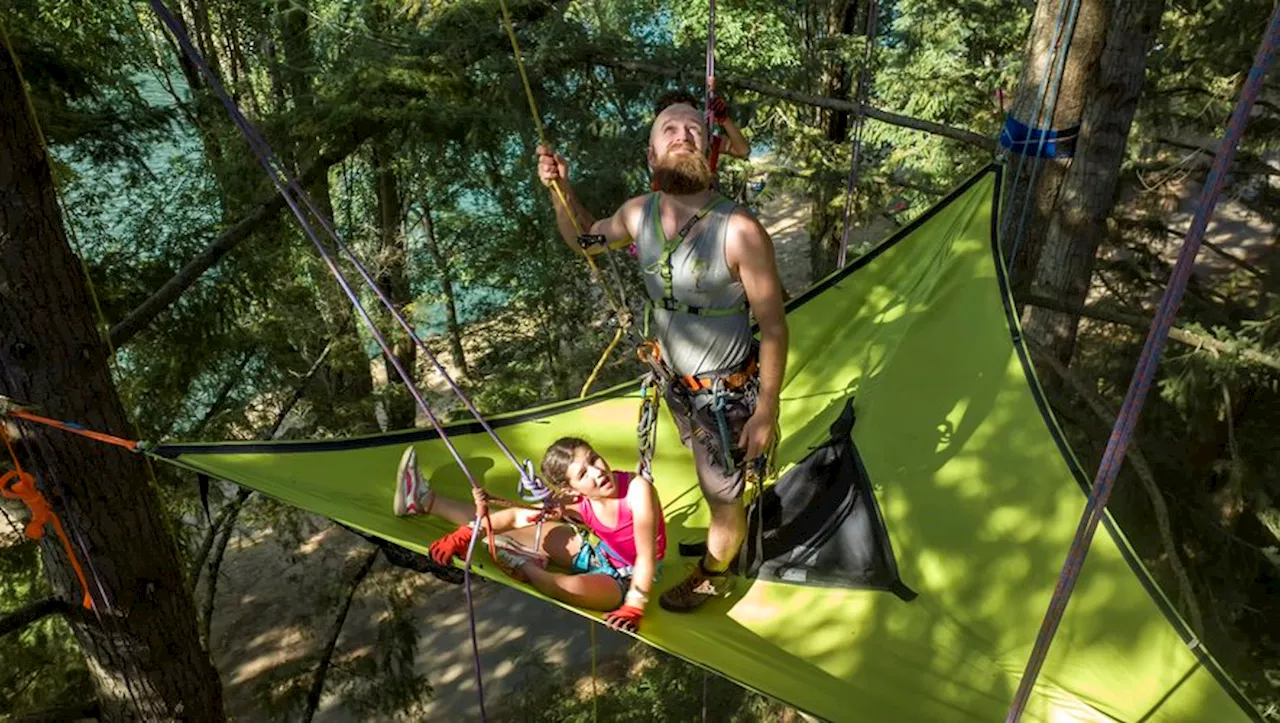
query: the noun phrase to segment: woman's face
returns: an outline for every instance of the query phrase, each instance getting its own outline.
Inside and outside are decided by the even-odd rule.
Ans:
[[[575,453],[573,458],[566,470],[567,482],[574,491],[586,497],[601,498],[614,496],[616,492],[616,485],[607,462],[593,450],[587,447],[580,447]]]

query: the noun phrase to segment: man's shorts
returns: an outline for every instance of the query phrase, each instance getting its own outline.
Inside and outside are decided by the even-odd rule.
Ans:
[[[682,443],[692,451],[700,487],[708,504],[715,506],[731,505],[741,499],[745,489],[744,458],[746,449],[739,446],[738,441],[746,422],[754,412],[756,395],[751,393],[731,392],[727,394],[723,411],[730,448],[732,470],[726,470],[722,452],[722,434],[713,409],[713,394],[705,391],[691,396],[668,387],[664,396],[678,428]]]

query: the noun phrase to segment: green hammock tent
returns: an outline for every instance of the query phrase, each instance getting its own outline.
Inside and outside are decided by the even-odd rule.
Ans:
[[[742,556],[743,577],[734,596],[681,616],[652,605],[640,636],[644,641],[825,719],[869,721],[995,721],[1006,716],[1086,498],[1088,482],[1043,399],[1019,334],[993,228],[1001,172],[994,166],[977,174],[917,221],[789,304],[790,345],[781,412],[780,477],[752,510],[765,521]],[[1039,721],[1260,721],[1260,716],[1177,615],[1110,517],[1096,539],[1023,719]],[[341,440],[167,445],[152,451],[169,462],[252,489],[419,553],[451,529],[443,520],[394,518],[390,506],[395,472],[403,446],[413,443],[425,470],[446,495],[469,500],[467,481],[433,431],[413,430]],[[638,384],[629,384],[590,397],[492,418],[491,424],[516,455],[536,460],[551,442],[565,434],[585,436],[618,468],[635,461]],[[653,467],[672,542],[702,540],[709,520],[691,461],[664,409]],[[498,495],[512,496],[519,474],[476,423],[449,426],[449,437],[482,483]],[[670,544],[658,591],[679,582],[687,563]],[[474,570],[493,581],[539,594],[501,574],[478,546]]]

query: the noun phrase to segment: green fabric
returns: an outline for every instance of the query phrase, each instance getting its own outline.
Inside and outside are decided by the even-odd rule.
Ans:
[[[1029,655],[1085,501],[1076,465],[1039,402],[1038,387],[1023,362],[992,237],[992,219],[1000,174],[988,168],[918,222],[789,306],[790,345],[781,416],[780,472],[825,439],[828,427],[853,394],[858,418],[853,434],[877,493],[903,581],[920,595],[907,603],[890,594],[740,580],[736,595],[691,614],[671,614],[652,603],[641,636],[648,642],[828,720],[891,721],[1002,721]],[[1205,652],[1189,649],[1168,609],[1110,520],[1096,538],[1023,720],[1232,721],[1258,718]],[[323,443],[181,447],[172,462],[241,484],[421,552],[450,527],[437,520],[395,518],[391,512],[394,473],[406,436],[393,434],[359,440],[362,448],[323,452]],[[519,457],[535,458],[561,434],[585,435],[620,470],[635,465],[638,388],[632,384],[579,402],[544,407],[524,422],[495,421],[500,435]],[[692,462],[664,408],[653,466],[671,539],[659,589],[675,585],[686,571],[675,542],[702,538],[709,517],[696,485]],[[450,435],[470,467],[495,494],[514,496],[518,475],[483,432]],[[466,481],[438,439],[415,443],[425,469],[445,494],[467,500]],[[537,594],[503,576],[477,551],[479,574]]]

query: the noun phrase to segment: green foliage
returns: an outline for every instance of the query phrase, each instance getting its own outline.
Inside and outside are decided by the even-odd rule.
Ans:
[[[84,661],[66,623],[56,614],[0,638],[0,656],[7,664],[0,668],[0,715],[51,708],[69,701],[86,700],[92,696],[92,687]],[[7,519],[0,518],[0,585],[0,599],[5,601],[0,618],[49,596],[52,592],[42,576],[38,545],[9,533]],[[2,503],[6,515],[13,519],[16,510],[6,503]]]

